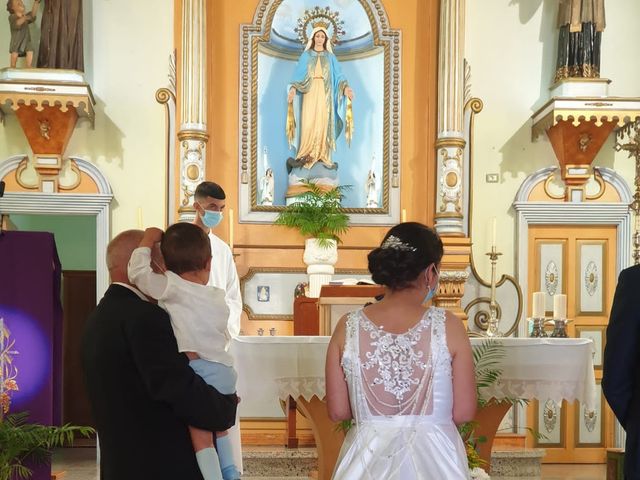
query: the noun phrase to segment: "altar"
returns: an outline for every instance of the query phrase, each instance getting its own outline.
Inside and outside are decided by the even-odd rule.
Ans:
[[[239,408],[241,418],[284,418],[286,413],[281,406],[290,398],[296,399],[303,414],[312,416],[311,420],[318,451],[320,478],[328,478],[339,450],[339,437],[325,442],[324,436],[340,437],[333,425],[327,426],[328,420],[322,399],[325,395],[324,371],[326,351],[330,337],[324,336],[259,337],[243,336],[233,340],[231,350],[234,356],[238,373],[238,393],[242,399]],[[511,398],[582,402],[588,410],[594,409],[596,404],[596,386],[593,365],[594,345],[592,339],[574,338],[509,338],[496,339],[505,347],[505,355],[498,368],[502,370],[500,380],[482,393],[485,399],[493,398],[498,407],[500,417],[490,433],[492,439],[502,417],[507,412],[509,405],[500,401]],[[483,338],[471,338],[472,347],[476,348],[487,340]],[[491,442],[484,445],[484,456],[490,455]]]

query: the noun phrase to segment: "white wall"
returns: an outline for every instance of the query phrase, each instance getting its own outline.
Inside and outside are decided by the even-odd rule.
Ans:
[[[84,51],[86,80],[90,83],[96,102],[95,131],[86,120],[79,122],[67,148],[66,155],[81,156],[96,164],[106,176],[111,184],[114,195],[112,206],[112,236],[124,229],[137,227],[138,208],[142,209],[144,226],[157,225],[162,226],[164,222],[165,186],[165,107],[155,102],[155,90],[167,86],[168,58],[173,49],[173,0],[85,0],[83,4],[84,12]],[[32,153],[14,115],[6,117],[5,126],[0,126],[0,162],[12,154]],[[8,45],[9,23],[3,20],[0,24],[0,38],[3,46]],[[9,53],[0,56],[0,68],[9,66]],[[31,7],[31,0],[26,0],[27,8]],[[31,37],[37,36],[37,29]]]
[[[472,96],[483,99],[484,109],[475,119],[473,216],[472,233],[474,256],[478,270],[485,278],[489,278],[489,262],[484,254],[488,249],[489,239],[485,232],[492,216],[497,216],[498,236],[498,249],[504,253],[498,265],[499,273],[515,273],[515,220],[511,205],[519,186],[527,175],[545,166],[558,164],[548,139],[540,137],[534,144],[531,140],[531,115],[549,99],[555,68],[557,41],[556,17],[558,0],[466,0],[466,57],[471,66]],[[640,3],[636,0],[617,0],[605,2],[607,26],[602,41],[601,76],[612,80],[610,96],[640,97],[640,61],[632,49],[637,41],[636,27],[640,12]],[[594,161],[594,165],[616,168],[633,187],[633,161],[624,153],[613,152],[613,135]],[[500,183],[485,182],[485,173],[500,173]]]

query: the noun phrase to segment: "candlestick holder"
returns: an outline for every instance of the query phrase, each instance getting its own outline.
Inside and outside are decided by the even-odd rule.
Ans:
[[[545,330],[545,325],[547,320],[544,316],[539,318],[531,318],[530,320],[533,324],[533,328],[530,337],[533,338],[544,338],[548,337],[548,336]]]
[[[498,313],[496,299],[496,268],[498,257],[503,253],[497,252],[496,245],[492,245],[491,251],[485,254],[490,257],[491,265],[491,288],[490,303],[489,307],[490,313],[488,324],[486,332],[486,336],[491,337],[502,337],[503,333],[499,329],[499,319],[497,313]]]
[[[554,338],[568,338],[567,329],[567,324],[572,320],[565,319],[552,319],[554,326],[554,330],[550,336]]]

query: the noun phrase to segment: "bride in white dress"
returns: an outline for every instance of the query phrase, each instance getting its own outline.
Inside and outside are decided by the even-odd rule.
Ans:
[[[326,367],[327,403],[330,417],[335,421],[353,419],[353,424],[347,434],[332,479],[356,480],[360,479],[407,480],[417,479],[452,480],[469,478],[465,447],[455,425],[474,419],[476,405],[476,394],[474,368],[470,344],[462,322],[454,315],[439,308],[422,307],[437,291],[438,269],[443,252],[442,242],[433,230],[419,223],[410,222],[397,225],[388,232],[380,247],[369,253],[368,260],[373,280],[387,288],[381,301],[349,314],[342,318],[336,327],[328,348]]]

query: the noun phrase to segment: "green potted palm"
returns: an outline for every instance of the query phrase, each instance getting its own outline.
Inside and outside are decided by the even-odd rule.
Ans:
[[[306,239],[303,259],[307,267],[310,280],[309,285],[311,297],[317,297],[321,286],[329,281],[334,272],[334,266],[337,261],[337,246],[341,241],[341,236],[346,233],[349,227],[349,216],[342,211],[341,202],[344,196],[344,192],[350,186],[340,186],[328,189],[305,179],[301,184],[306,188],[306,192],[296,197],[296,201],[284,207],[276,219],[276,224],[281,225],[298,230]]]
[[[78,434],[86,437],[95,432],[91,427],[74,426],[67,424],[59,427],[28,423],[28,412],[8,413],[11,402],[11,393],[19,389],[16,379],[17,371],[12,362],[12,356],[16,353],[13,348],[15,343],[10,337],[10,333],[0,317],[0,480],[30,479],[32,475],[31,466],[47,463],[50,461],[52,449],[72,443],[74,436]]]

